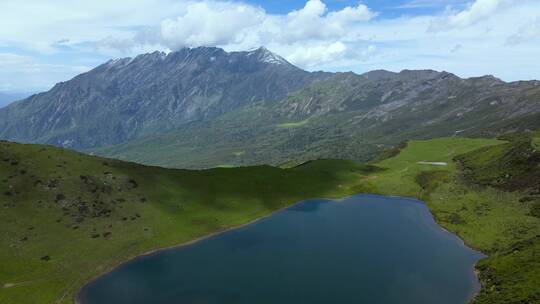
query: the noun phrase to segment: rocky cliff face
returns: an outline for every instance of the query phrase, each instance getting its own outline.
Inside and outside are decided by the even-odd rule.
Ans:
[[[325,80],[315,82],[277,102],[240,108],[221,117],[204,123],[195,123],[157,137],[151,137],[97,150],[98,154],[161,166],[200,168],[217,166],[221,164],[246,165],[269,163],[277,165],[290,162],[297,163],[320,158],[338,158],[365,161],[382,150],[405,140],[452,136],[494,136],[510,132],[540,129],[540,81],[528,81],[507,83],[491,76],[463,79],[446,72],[405,70],[399,73],[384,71],[375,71],[360,75],[349,73],[339,73]]]
[[[540,114],[540,81],[526,81],[507,83],[491,76],[463,79],[451,73],[428,70],[405,70],[399,73],[384,71],[374,71],[359,75],[351,73],[337,74],[329,79],[309,85],[280,102],[273,112],[274,118],[302,119],[322,116],[333,113],[355,113],[350,123],[367,127],[382,126],[391,122],[404,128],[418,128],[424,126],[445,127],[449,124],[456,128],[460,125],[464,130],[455,129],[455,132],[479,130],[491,124],[495,125],[521,118],[530,117]],[[493,128],[493,134],[501,130]]]
[[[318,158],[340,158],[365,160],[385,147],[407,139],[460,135],[469,136],[492,136],[506,132],[540,128],[540,81],[504,82],[492,76],[463,79],[450,73],[427,70],[405,70],[398,73],[381,70],[373,71],[360,75],[352,73],[310,73],[295,67],[282,58],[262,48],[249,52],[227,52],[217,48],[194,48],[165,54],[159,52],[110,61],[69,81],[58,84],[50,91],[32,96],[0,110],[0,138],[23,142],[45,143],[99,153],[103,155],[152,164],[180,167],[196,167],[229,164],[280,163],[292,159],[303,161]]]
[[[251,102],[275,102],[313,82],[328,77],[328,73],[309,73],[292,65],[282,58],[262,48],[249,52],[227,52],[218,48],[185,49],[167,54],[159,52],[110,61],[69,81],[58,84],[48,92],[38,94],[0,110],[0,137],[15,141],[44,143],[73,148],[88,148],[116,144],[144,136],[158,134],[195,121],[203,121],[234,110]]]

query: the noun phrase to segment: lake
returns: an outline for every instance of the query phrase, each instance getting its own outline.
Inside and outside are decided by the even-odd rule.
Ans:
[[[437,225],[425,204],[415,199],[369,195],[355,195],[342,200],[315,199],[302,202],[248,225],[216,235],[187,246],[164,250],[132,260],[86,285],[78,294],[78,301],[83,304],[161,303],[214,304],[255,304],[343,303],[458,304],[466,303],[480,287],[474,272],[474,265],[483,255],[463,245],[462,241]]]

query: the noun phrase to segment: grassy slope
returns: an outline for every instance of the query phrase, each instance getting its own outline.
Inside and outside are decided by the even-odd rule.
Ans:
[[[390,82],[384,81],[368,84],[360,77],[345,73],[313,84],[293,93],[281,102],[252,104],[228,113],[210,121],[199,121],[157,136],[153,135],[117,145],[88,150],[100,155],[154,165],[176,168],[208,168],[226,164],[241,166],[263,164],[277,165],[289,161],[301,163],[311,159],[327,158],[363,161],[369,160],[385,149],[405,140],[435,138],[457,134],[467,137],[491,137],[508,132],[540,128],[540,115],[537,110],[540,97],[540,86],[522,83],[527,89],[518,93],[516,89],[520,84],[506,85],[494,84],[492,79],[477,79],[466,85],[461,81],[442,86],[437,90],[413,89],[397,90]],[[408,102],[412,90],[420,94]],[[384,94],[392,93],[387,101],[382,101]],[[396,101],[407,101],[396,109]],[[244,151],[243,155],[236,155],[235,151]],[[407,83],[412,79],[408,78],[398,87]],[[455,99],[446,99],[454,93]],[[381,106],[390,99],[394,101]],[[447,92],[439,96],[436,92]]]
[[[462,155],[457,158],[463,167],[464,177],[468,183],[483,187],[501,189],[512,194],[514,199],[505,198],[498,210],[486,204],[482,213],[499,213],[499,221],[492,220],[477,230],[483,229],[492,232],[496,241],[492,244],[489,258],[482,261],[479,265],[481,271],[481,279],[487,287],[483,291],[480,303],[502,302],[507,303],[540,303],[540,244],[540,153],[534,144],[540,139],[540,134],[528,134],[509,137],[509,143],[488,149],[484,148]]]
[[[304,120],[274,119],[267,116],[270,111],[262,106],[250,106],[236,112],[226,114],[219,118],[210,122],[198,122],[172,132],[128,142],[117,146],[110,146],[87,151],[101,155],[145,164],[176,168],[198,169],[215,167],[224,164],[231,164],[237,166],[245,166],[263,164],[278,165],[282,163],[292,161],[297,164],[313,159],[327,158],[338,159],[351,159],[359,161],[366,161],[384,149],[403,139],[388,138],[380,134],[376,134],[368,127],[346,125],[355,113],[336,113]],[[238,151],[243,151],[239,156]]]
[[[455,156],[474,150],[457,158],[463,163],[469,164],[474,163],[479,171],[491,165],[492,160],[507,157],[502,151],[512,151],[513,159],[522,157],[523,148],[515,149],[522,144],[513,142],[501,145],[491,146],[494,141],[485,141],[486,146],[481,149],[473,149],[478,142],[464,139],[454,138],[412,142],[397,156],[376,164],[389,170],[370,175],[368,181],[377,192],[419,197],[426,201],[436,218],[439,224],[460,236],[469,245],[491,256],[478,264],[483,288],[475,303],[538,303],[540,299],[540,239],[540,219],[530,214],[535,200],[526,200],[534,190],[527,186],[516,189],[480,184],[481,179],[478,175],[472,178],[463,175],[456,162],[452,160]],[[531,179],[527,168],[514,163],[504,170],[516,170],[513,174],[522,174],[522,179]],[[425,168],[426,165],[417,165],[417,161],[437,161],[448,162],[450,166]],[[540,172],[540,168],[535,168],[536,172]]]
[[[24,283],[15,287],[0,289],[0,303],[50,302],[59,298],[68,303],[79,286],[88,278],[102,272],[126,258],[152,249],[181,243],[209,233],[244,223],[299,200],[310,197],[336,197],[363,192],[421,197],[426,201],[441,225],[458,234],[470,245],[491,255],[481,263],[481,277],[486,287],[475,301],[479,303],[515,303],[534,296],[534,286],[538,281],[538,246],[533,237],[540,234],[540,220],[530,215],[529,205],[518,201],[523,196],[520,191],[508,192],[491,187],[465,185],[453,158],[459,154],[502,143],[494,140],[446,138],[426,141],[412,141],[397,154],[392,152],[387,159],[379,159],[375,165],[385,168],[380,170],[346,161],[316,161],[288,170],[266,167],[216,169],[203,171],[169,170],[107,160],[85,156],[48,147],[43,152],[39,146],[3,145],[0,151],[12,159],[19,157],[19,163],[11,166],[12,160],[0,163],[1,172],[8,181],[0,184],[0,190],[13,192],[10,196],[2,197],[3,201],[16,203],[0,212],[0,228],[6,232],[1,239],[0,260],[14,261],[0,270],[0,283]],[[101,183],[114,184],[111,191],[105,190],[98,200],[106,203],[112,198],[123,197],[125,202],[106,205],[112,211],[110,217],[84,218],[78,229],[73,230],[74,221],[71,215],[62,216],[63,212],[54,201],[58,192],[62,191],[69,202],[82,193],[84,200],[95,200],[95,193],[86,191],[87,185],[78,175],[92,176]],[[40,190],[33,186],[36,179],[46,180],[52,176],[60,176],[58,190]],[[449,162],[447,167],[420,165],[419,161]],[[50,261],[39,260],[46,255],[51,257]],[[113,232],[108,238],[101,235],[107,232]],[[138,187],[134,188],[130,180],[136,181]],[[78,213],[68,208],[68,214]],[[40,208],[36,200],[43,200]],[[91,234],[102,234],[94,239]],[[27,172],[21,176],[21,169]]]
[[[157,248],[175,245],[230,227],[245,223],[300,200],[313,197],[340,197],[348,194],[347,184],[358,180],[369,171],[369,167],[341,161],[318,161],[297,168],[286,170],[267,166],[199,171],[171,170],[91,157],[51,147],[0,143],[0,249],[0,259],[3,263],[0,269],[0,285],[10,288],[0,288],[0,303],[66,303],[72,301],[74,294],[83,282],[128,258]]]

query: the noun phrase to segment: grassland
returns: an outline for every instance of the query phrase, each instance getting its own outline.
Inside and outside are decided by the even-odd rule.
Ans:
[[[306,198],[319,197],[341,197],[356,193],[375,193],[418,197],[426,201],[440,224],[462,237],[467,244],[490,255],[479,264],[480,277],[484,286],[475,303],[533,303],[539,296],[536,286],[540,286],[540,256],[539,251],[540,219],[533,213],[535,196],[528,187],[512,189],[478,182],[477,168],[463,166],[473,160],[487,160],[513,149],[508,143],[487,139],[444,138],[427,141],[412,141],[370,164],[364,165],[348,161],[320,160],[287,169],[265,166],[238,168],[222,168],[200,171],[164,169],[93,157],[50,147],[4,143],[0,144],[0,202],[2,206],[0,213],[0,261],[7,261],[0,270],[0,303],[70,303],[79,287],[86,281],[129,258],[154,249],[180,244],[214,232],[240,225]],[[448,166],[421,165],[421,161],[446,162]]]
[[[303,199],[313,197],[340,197],[349,193],[343,188],[375,168],[342,161],[322,161],[287,170],[266,166],[226,169],[222,168],[202,171],[172,170],[92,157],[51,147],[5,143],[0,143],[0,232],[0,262],[0,303],[71,303],[79,287],[86,281],[129,258],[154,249],[181,244],[208,234],[246,223]]]
[[[534,212],[540,197],[540,179],[536,179],[540,171],[537,163],[532,162],[538,155],[531,152],[531,141],[517,140],[502,144],[488,140],[483,142],[484,147],[476,149],[478,142],[465,139],[452,138],[415,142],[409,142],[408,146],[398,156],[378,162],[377,165],[388,170],[369,175],[368,182],[373,192],[385,194],[391,193],[401,195],[418,197],[426,201],[440,225],[460,236],[468,245],[481,251],[490,256],[479,263],[478,268],[483,287],[479,295],[475,298],[474,303],[540,303],[540,219]],[[417,161],[440,161],[450,163],[447,167],[418,165]]]

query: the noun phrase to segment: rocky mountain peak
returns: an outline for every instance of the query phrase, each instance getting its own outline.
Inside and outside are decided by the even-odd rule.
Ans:
[[[74,148],[89,148],[120,143],[141,137],[163,133],[195,121],[206,121],[251,103],[258,102],[274,103],[315,81],[328,78],[329,73],[310,73],[294,66],[281,57],[263,48],[247,52],[230,52],[214,47],[181,48],[168,54],[158,51],[129,58],[113,59],[90,71],[77,76],[71,80],[57,84],[54,88],[0,111],[0,136],[11,140],[46,143]],[[31,124],[23,123],[32,120]]]
[[[270,51],[264,47],[261,47],[251,52],[247,52],[247,56],[254,56],[261,62],[272,64],[281,65],[290,65],[290,63],[282,57]]]
[[[462,79],[450,73],[430,70],[404,70],[398,73],[382,70],[378,70],[359,75],[351,73],[306,72],[263,47],[250,51],[230,52],[214,47],[182,48],[167,54],[159,51],[130,58],[113,59],[88,72],[57,85],[49,91],[35,95],[0,109],[0,138],[23,142],[44,143],[79,149],[89,149],[122,143],[175,131],[198,123],[205,124],[218,118],[252,106],[265,107],[272,119],[302,120],[314,116],[354,113],[353,121],[375,123],[400,118],[415,125],[418,113],[423,113],[426,124],[455,119],[474,122],[469,118],[473,110],[478,115],[489,112],[510,113],[515,117],[521,113],[534,114],[540,110],[535,100],[528,96],[537,96],[538,88],[534,82],[508,84],[491,76]],[[530,101],[518,107],[520,100]],[[460,129],[470,127],[465,124]],[[501,114],[500,119],[508,117]]]

